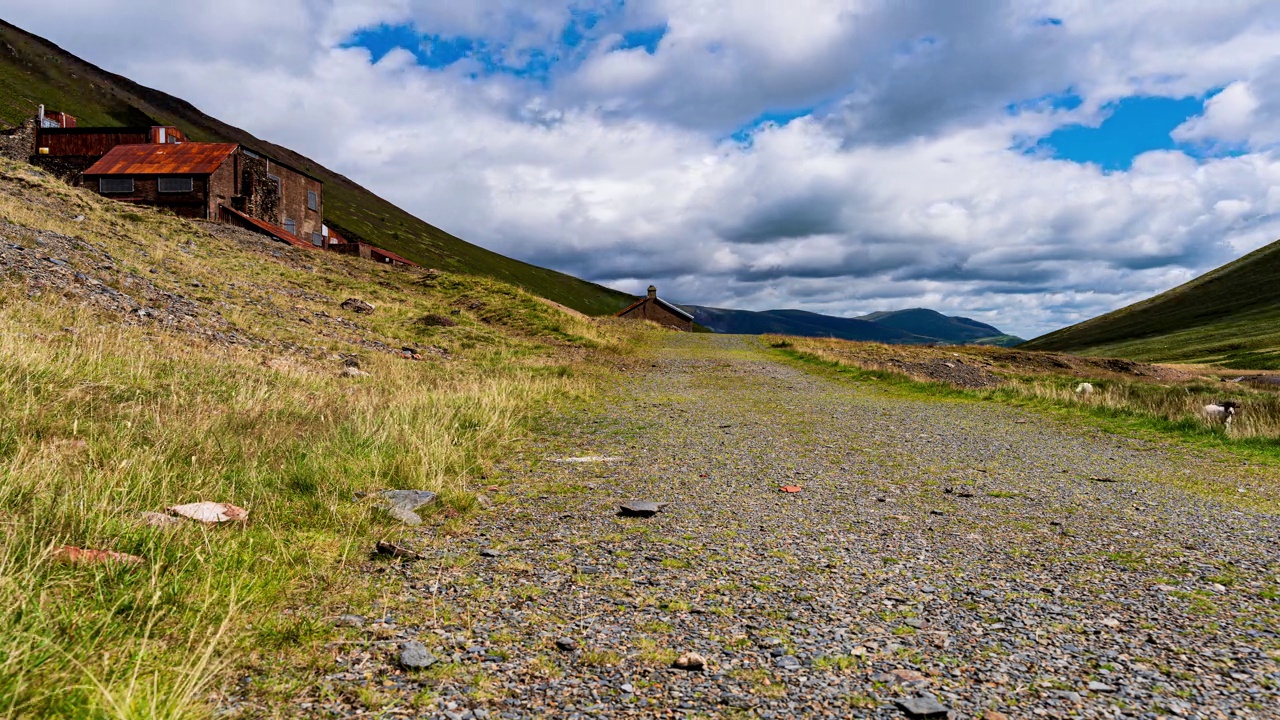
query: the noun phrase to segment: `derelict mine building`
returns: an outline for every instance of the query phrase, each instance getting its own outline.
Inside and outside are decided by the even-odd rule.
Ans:
[[[120,200],[158,206],[184,217],[212,220],[221,220],[224,207],[278,226],[295,236],[321,247],[326,234],[323,225],[323,183],[318,179],[247,150],[236,144],[218,143],[116,145],[83,173],[82,184],[106,196]]]

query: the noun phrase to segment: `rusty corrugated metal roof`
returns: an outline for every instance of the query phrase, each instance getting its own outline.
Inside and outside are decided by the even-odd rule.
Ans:
[[[88,176],[107,175],[157,175],[180,174],[205,175],[213,173],[239,145],[232,143],[182,143],[169,144],[118,145],[83,173]]]
[[[259,219],[229,207],[222,205],[220,209],[229,216],[237,218],[251,226],[250,229],[254,229],[274,237],[293,246],[313,250],[319,249],[310,243],[303,240],[283,228]]]

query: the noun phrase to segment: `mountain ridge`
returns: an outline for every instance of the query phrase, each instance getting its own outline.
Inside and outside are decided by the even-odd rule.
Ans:
[[[930,344],[934,343],[1008,345],[1020,343],[1023,339],[1003,333],[996,327],[961,317],[952,317],[924,308],[878,312],[854,318],[846,318],[793,309],[750,311],[682,304],[682,308],[694,315],[698,323],[716,332],[736,334],[780,334],[807,337],[833,337],[846,340],[883,342],[890,344]]]

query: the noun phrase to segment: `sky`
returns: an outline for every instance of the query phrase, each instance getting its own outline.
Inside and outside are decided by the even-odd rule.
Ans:
[[[654,282],[669,301],[746,309],[797,308],[843,316],[915,306],[966,315],[1028,338],[1143,299],[1280,238],[1280,4],[1271,0],[965,0],[466,0],[221,0],[217,3],[99,0],[36,3],[0,0],[0,16],[106,69],[191,101],[204,112],[310,156],[445,230],[493,250],[633,293]]]

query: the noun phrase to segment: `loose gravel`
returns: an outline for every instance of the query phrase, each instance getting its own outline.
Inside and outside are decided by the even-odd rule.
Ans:
[[[1280,567],[1277,517],[1179,491],[1171,481],[1190,472],[1228,483],[1246,469],[989,403],[904,399],[872,384],[837,381],[779,362],[751,338],[675,334],[601,403],[560,419],[541,445],[510,462],[507,484],[468,537],[438,537],[425,525],[415,546],[423,560],[370,565],[385,598],[377,607],[351,607],[324,681],[292,712],[323,717],[368,714],[373,697],[386,715],[451,718],[889,717],[1280,718]],[[671,503],[650,518],[618,516],[619,505],[634,500]],[[406,670],[401,653],[408,642],[434,661],[426,670]],[[672,667],[691,653],[706,663],[700,672]],[[592,456],[623,461],[555,463],[556,458]]]

